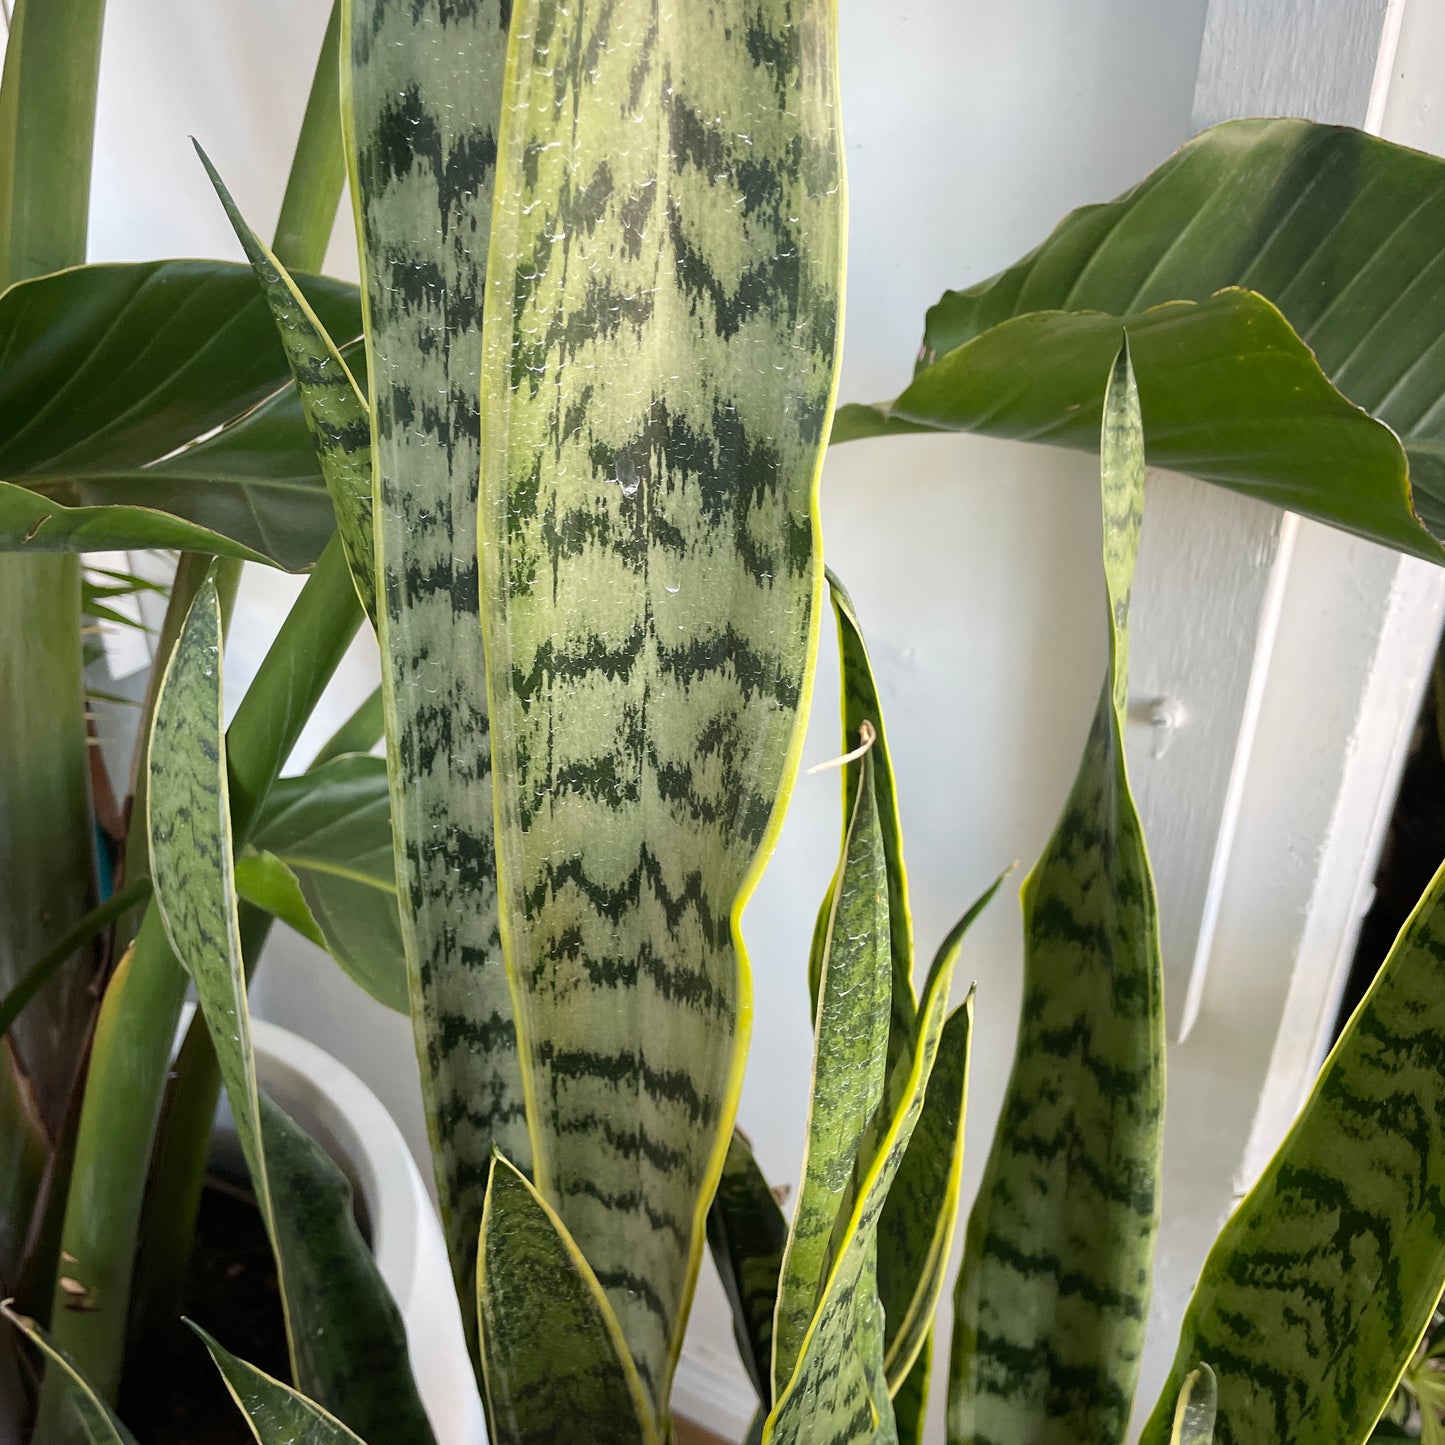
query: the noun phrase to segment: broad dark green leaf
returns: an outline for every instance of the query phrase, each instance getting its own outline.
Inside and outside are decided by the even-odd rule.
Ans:
[[[248,268],[221,262],[168,261],[74,268],[12,286],[0,302],[0,549],[46,551],[184,547],[273,562],[292,569],[310,566],[333,528],[330,507],[298,405],[274,396],[291,379],[268,312]],[[361,331],[355,288],[340,282],[305,277],[302,290],[330,334],[349,342]],[[197,446],[191,443],[222,426],[226,429]]]
[[[305,1391],[366,1432],[373,1445],[425,1445],[430,1437],[411,1374],[400,1320],[361,1235],[341,1218],[336,1177],[320,1167],[310,1142],[262,1112],[251,1042],[245,971],[239,935],[226,769],[221,727],[220,609],[213,577],[207,577],[191,607],[158,691],[149,754],[149,834],[155,895],[170,943],[196,986],[261,1212],[275,1250],[294,1376]]]
[[[934,1314],[942,1292],[959,1211],[973,1013],[973,993],[946,1020],[921,1113],[878,1225],[878,1286],[886,1316],[885,1365],[891,1390],[900,1391],[911,1374],[920,1352],[931,1339]]]
[[[1077,210],[1033,253],[1002,274],[966,291],[950,292],[929,312],[921,365],[910,387],[890,407],[842,409],[834,440],[892,430],[969,429],[1093,449],[1108,358],[1126,321],[1140,383],[1150,459],[1438,561],[1445,528],[1445,259],[1445,162],[1348,129],[1293,120],[1245,120],[1207,130],[1117,202]]]
[[[1002,1113],[971,1220],[956,1294],[949,1391],[949,1439],[952,1445],[1018,1440],[1034,1445],[1119,1445],[1127,1427],[1143,1344],[1159,1206],[1164,1058],[1162,983],[1153,886],[1141,827],[1129,791],[1124,749],[1129,599],[1143,503],[1145,452],[1128,348],[1119,353],[1108,383],[1101,448],[1105,572],[1109,609],[1110,665],[1077,777],[1053,837],[1022,889],[1025,955],[1020,1033]]]
[[[789,1226],[745,1139],[735,1130],[707,1221],[707,1237],[717,1270],[732,1311],[734,1333],[741,1359],[764,1406],[771,1405],[772,1336],[781,1267]]]
[[[374,623],[376,618],[376,589],[370,416],[366,403],[346,363],[302,291],[270,249],[250,229],[208,157],[197,144],[196,148],[247,256],[277,328],[298,393],[361,602]]]
[[[221,1374],[229,1392],[246,1419],[258,1445],[365,1445],[357,1435],[315,1403],[287,1385],[234,1356],[192,1321],[191,1327],[202,1340]]]
[[[335,759],[301,776],[280,779],[273,786],[252,835],[252,847],[275,856],[293,875],[324,945],[358,983],[380,1002],[400,1012],[408,1011],[408,987],[398,902],[386,763],[382,759],[353,754]],[[243,888],[246,897],[277,913],[268,902]],[[238,862],[238,884],[248,860],[244,857]]]
[[[526,1074],[535,1177],[606,1287],[659,1417],[664,1411],[703,1243],[705,1212],[726,1152],[741,1074],[748,983],[736,922],[776,831],[801,744],[798,720],[815,649],[821,581],[815,490],[835,376],[842,221],[841,165],[834,98],[835,7],[826,0],[733,0],[682,8],[628,0],[604,7],[529,0],[513,6],[488,286],[504,302],[484,319],[481,538],[502,926]]]
[[[929,1328],[914,1362],[893,1397],[894,1416],[899,1445],[925,1445],[925,1434],[932,1369],[933,1333]]]
[[[763,1445],[838,1445],[866,1441],[876,1445],[891,1445],[898,1439],[884,1365],[885,1323],[876,1285],[877,1228],[889,1192],[894,1183],[918,1121],[944,1029],[949,992],[962,942],[969,927],[998,889],[997,881],[954,927],[936,954],[920,1000],[917,1031],[907,1080],[897,1091],[895,1108],[883,1110],[879,1127],[870,1131],[847,1215],[838,1220],[826,1277],[792,1377],[783,1382],[763,1433]]]
[[[1173,1371],[1141,1439],[1149,1445],[1168,1440],[1175,1395],[1196,1361],[1208,1360],[1218,1379],[1217,1445],[1251,1445],[1263,1437],[1295,1445],[1356,1445],[1369,1437],[1430,1321],[1445,1280],[1445,874],[1436,875],[1327,1062],[1305,1107],[1269,1167],[1227,1223],[1204,1266],[1183,1323]]]
[[[599,1282],[560,1219],[519,1171],[498,1155],[494,1162],[483,1216],[477,1294],[492,1445],[552,1445],[565,1440],[589,1441],[589,1445],[659,1445],[659,1437],[638,1372],[628,1353],[618,1321]]]
[[[887,1082],[891,984],[888,879],[870,755],[866,752],[856,773],[856,790],[831,899],[830,915],[824,939],[809,1099],[808,1132],[798,1197],[781,1266],[773,1346],[771,1399],[777,1399],[793,1376],[832,1265],[838,1220],[851,1218],[855,1191],[872,1161],[865,1153],[871,1123],[884,1102]]]
[[[481,323],[508,12],[507,0],[353,0],[343,15],[343,90],[352,194],[356,201],[365,287],[376,488],[376,557],[383,686],[403,935],[415,1004],[419,1062],[442,1216],[465,1326],[475,1354],[474,1293],[479,1227],[493,1148],[530,1170],[531,1152],[508,986],[499,942],[485,663],[479,608],[478,508]]]

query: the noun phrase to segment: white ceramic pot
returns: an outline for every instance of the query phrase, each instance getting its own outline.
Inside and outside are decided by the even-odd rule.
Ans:
[[[251,1027],[260,1085],[336,1162],[351,1182],[369,1230],[378,1269],[397,1304],[406,1329],[414,1377],[439,1445],[487,1445],[484,1417],[464,1339],[461,1317],[437,1213],[399,1128],[381,1102],[357,1076],[316,1045],[279,1026],[253,1019]],[[228,1109],[223,1108],[218,1120],[215,1150],[221,1157],[240,1155]]]

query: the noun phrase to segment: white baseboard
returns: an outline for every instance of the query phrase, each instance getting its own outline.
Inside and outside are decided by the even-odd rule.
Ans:
[[[741,1440],[751,1422],[757,1406],[756,1396],[736,1360],[721,1361],[711,1356],[711,1352],[685,1349],[678,1364],[672,1391],[672,1407],[676,1413],[732,1441]]]

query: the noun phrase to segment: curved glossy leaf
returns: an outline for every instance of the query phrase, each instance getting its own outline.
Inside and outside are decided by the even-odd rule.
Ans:
[[[1445,229],[1445,162],[1348,129],[1293,120],[1245,120],[1207,130],[1117,202],[1077,210],[1033,253],[1002,274],[966,291],[948,293],[929,313],[922,362],[913,383],[892,406],[841,410],[835,440],[890,430],[971,429],[1092,449],[1100,411],[1105,356],[1126,321],[1138,371],[1150,462],[1195,474],[1438,562],[1445,529]],[[1037,397],[1019,384],[1028,375],[1042,384]],[[1431,534],[1414,521],[1412,502]]]
[[[378,1001],[404,1014],[408,1009],[408,988],[397,892],[386,761],[363,755],[342,756],[299,776],[279,779],[273,786],[251,836],[254,848],[273,855],[294,877],[307,910],[325,946],[349,974]],[[244,895],[290,922],[289,917],[244,887]],[[249,860],[238,861],[238,887]]]
[[[68,1407],[74,1414],[84,1438],[92,1445],[136,1445],[134,1438],[103,1399],[88,1382],[67,1353],[57,1345],[35,1320],[16,1312],[9,1302],[0,1302],[0,1314],[33,1342],[51,1364],[60,1370],[73,1387],[67,1397]]]
[[[827,0],[727,0],[711,6],[663,7],[641,0],[593,8],[530,0],[513,6],[488,286],[498,299],[484,320],[481,535],[503,937],[527,1082],[535,1177],[604,1283],[659,1416],[664,1410],[740,1086],[748,985],[737,920],[776,833],[801,745],[799,722],[815,651],[821,581],[815,490],[835,377],[842,219],[840,148],[834,104],[835,7]],[[746,115],[745,134],[720,118]]]
[[[269,561],[292,568],[311,565],[334,524],[299,408],[275,398],[253,415],[246,415],[290,382],[285,358],[248,268],[222,262],[166,261],[75,268],[16,284],[0,300],[0,548],[63,551],[179,546]],[[355,287],[322,278],[305,278],[304,292],[331,334],[351,341],[361,330]],[[223,426],[227,429],[196,447],[190,444]]]
[[[263,1111],[257,1085],[235,894],[230,815],[221,724],[220,610],[214,578],[209,576],[196,595],[158,689],[149,753],[148,810],[154,893],[171,945],[195,983],[260,1209],[275,1251],[294,1375],[306,1391],[363,1428],[373,1445],[426,1445],[431,1433],[413,1383],[400,1318],[362,1238],[344,1216],[337,1176],[320,1165],[314,1149],[277,1109]]]
[[[258,1445],[365,1445],[358,1436],[320,1407],[295,1390],[228,1352],[194,1322],[190,1322],[192,1329],[202,1340],[221,1374],[229,1392],[245,1416]]]
[[[876,1286],[876,1232],[885,1203],[917,1125],[944,1028],[949,991],[965,932],[999,888],[996,881],[951,931],[936,955],[920,1000],[918,1028],[907,1079],[897,1091],[897,1108],[881,1111],[883,1116],[865,1144],[847,1215],[836,1222],[828,1271],[793,1373],[780,1390],[763,1432],[763,1445],[841,1445],[858,1440],[890,1445],[898,1438],[884,1367],[885,1322]]]
[[[1445,1279],[1445,875],[1445,868],[1435,876],[1328,1060],[1305,1107],[1269,1167],[1229,1220],[1207,1259],[1184,1319],[1173,1372],[1141,1439],[1151,1445],[1168,1440],[1174,1397],[1196,1360],[1209,1360],[1218,1379],[1217,1445],[1250,1445],[1264,1437],[1305,1445],[1356,1445],[1369,1437],[1431,1319]]]
[[[659,1445],[659,1438],[635,1364],[630,1359],[618,1321],[599,1282],[560,1219],[520,1172],[499,1156],[494,1160],[483,1218],[477,1289],[492,1445],[551,1445],[564,1440],[585,1440],[596,1445]]]
[[[866,1175],[870,1159],[863,1154],[874,1115],[885,1102],[892,974],[889,961],[888,881],[870,757],[866,753],[857,772],[857,786],[834,888],[824,942],[809,1099],[808,1130],[799,1192],[780,1271],[772,1363],[772,1397],[776,1400],[794,1374],[832,1263],[837,1221],[851,1217],[855,1188]]]
[[[1124,749],[1129,600],[1143,504],[1145,451],[1127,347],[1119,353],[1108,384],[1101,447],[1105,571],[1109,610],[1110,666],[1076,780],[1052,839],[1022,889],[1025,943],[1024,992],[1018,1041],[1003,1109],[970,1224],[957,1290],[950,1368],[948,1429],[951,1445],[1017,1440],[1036,1445],[1118,1445],[1125,1435],[1142,1352],[1159,1209],[1164,1063],[1162,981],[1154,890],[1141,827],[1130,795]]]
[[[888,875],[888,912],[892,968],[889,1073],[907,1072],[907,1059],[916,1023],[916,996],[913,978],[914,952],[912,924],[895,785],[881,705],[868,654],[852,599],[830,568],[826,574],[838,632],[842,689],[841,704],[844,747],[858,737],[865,720],[873,730],[874,741],[869,751],[883,851]],[[854,760],[843,767],[844,829],[850,822],[862,760]],[[818,936],[810,965],[820,965],[822,936]],[[817,980],[810,979],[816,1012]]]
[[[478,598],[478,417],[487,241],[492,222],[492,182],[507,30],[503,0],[457,5],[450,0],[349,0],[343,11],[343,102],[365,284],[376,490],[376,563],[380,590],[378,624],[403,933],[415,1007],[419,1063],[439,1200],[462,1316],[476,1358],[474,1295],[480,1221],[494,1146],[525,1170],[532,1164],[510,997],[498,935],[493,805],[484,654]]]
[[[735,1129],[708,1218],[708,1241],[721,1283],[729,1301],[739,1354],[763,1406],[771,1405],[772,1336],[782,1261],[789,1227],[777,1199],[758,1166],[745,1139]]]
[[[239,898],[258,907],[286,924],[318,947],[326,949],[327,942],[308,906],[295,874],[274,854],[251,849],[235,859],[235,889]]]
[[[886,1317],[885,1366],[891,1391],[900,1391],[932,1334],[933,1318],[942,1292],[959,1211],[974,996],[971,991],[967,1001],[954,1010],[946,1022],[920,1116],[878,1226],[878,1286]]]
[[[195,147],[247,256],[274,319],[300,398],[320,467],[332,501],[337,524],[360,600],[374,624],[376,619],[375,545],[374,541],[371,430],[367,405],[344,359],[301,290],[271,250],[250,229],[204,150]]]

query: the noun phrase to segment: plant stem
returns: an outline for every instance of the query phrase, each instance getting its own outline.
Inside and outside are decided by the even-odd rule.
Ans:
[[[3,555],[0,564],[0,704],[0,901],[0,988],[9,989],[50,938],[85,912],[93,893],[94,858],[80,638],[80,569],[77,557]],[[95,103],[104,0],[20,0],[12,15],[0,88],[0,286],[85,260]],[[91,1021],[90,957],[80,954],[74,967],[62,968],[3,1047],[6,1079],[0,1109],[0,1151],[11,1164],[0,1187],[8,1240],[24,1237],[46,1162],[45,1131],[53,1141],[64,1127],[65,1103]],[[8,1284],[19,1261],[6,1249],[0,1271]]]
[[[272,250],[288,271],[321,272],[346,177],[341,127],[339,42],[340,32],[340,0],[335,0],[322,44],[274,238]]]

